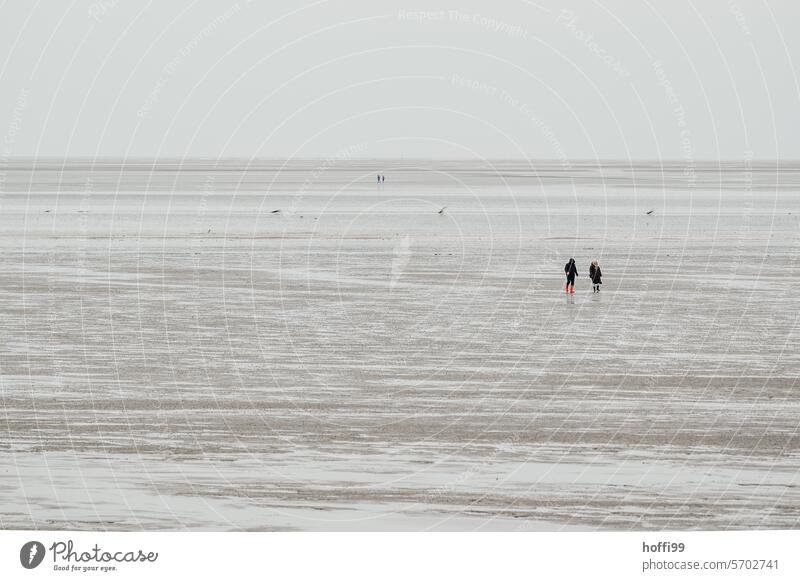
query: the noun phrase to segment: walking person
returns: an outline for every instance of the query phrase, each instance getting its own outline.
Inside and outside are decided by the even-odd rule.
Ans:
[[[602,283],[601,276],[602,278],[602,273],[597,260],[593,260],[590,266],[589,274],[593,287],[593,293],[598,293],[600,290],[600,286]]]
[[[565,266],[566,282],[565,292],[574,294],[574,290],[575,278],[578,274],[578,273],[574,258],[570,258],[568,262]]]

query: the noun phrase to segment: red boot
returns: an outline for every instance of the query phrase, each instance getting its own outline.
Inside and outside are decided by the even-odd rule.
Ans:
[[[574,292],[574,287],[573,285],[570,289],[570,293],[573,294],[574,294],[575,290]]]
[[[568,283],[565,287],[565,293],[569,293],[569,285]]]

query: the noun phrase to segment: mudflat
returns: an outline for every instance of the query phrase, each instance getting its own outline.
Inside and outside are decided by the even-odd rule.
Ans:
[[[20,162],[2,166],[0,225],[0,527],[118,530],[599,530],[798,528],[800,524],[800,167],[760,163],[685,167],[680,164],[362,161]],[[580,267],[575,295],[564,294],[563,265],[572,256]],[[604,273],[601,293],[592,294],[587,268],[597,258]]]

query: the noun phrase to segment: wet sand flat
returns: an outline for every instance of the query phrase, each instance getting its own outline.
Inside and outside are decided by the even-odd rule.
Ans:
[[[696,167],[689,178],[681,166],[430,162],[310,162],[179,165],[30,164],[4,167],[0,219],[0,405],[0,527],[128,530],[598,530],[797,528],[800,523],[800,168],[764,165]],[[580,270],[575,296],[564,295],[563,264],[575,256]],[[589,261],[599,259],[605,275],[601,293],[593,296],[588,281]],[[377,171],[387,174],[385,185],[374,184]]]

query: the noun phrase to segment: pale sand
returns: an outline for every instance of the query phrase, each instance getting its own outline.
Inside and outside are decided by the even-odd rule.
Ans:
[[[800,204],[797,167],[717,171],[715,165],[698,169],[695,187],[674,169],[548,165],[536,173],[526,165],[428,164],[437,171],[404,170],[414,162],[335,164],[308,161],[277,173],[278,163],[213,172],[198,162],[189,173],[108,170],[90,175],[85,168],[3,172],[0,220],[0,402],[0,527],[9,528],[252,530],[504,530],[797,528],[800,524]],[[562,293],[563,264],[572,255],[580,268],[577,293],[570,299]],[[599,258],[606,278],[600,296],[592,295],[586,275],[591,258]],[[373,182],[378,171],[388,175],[382,190]]]

